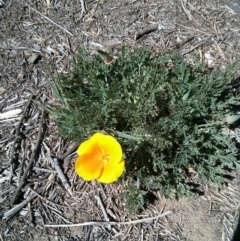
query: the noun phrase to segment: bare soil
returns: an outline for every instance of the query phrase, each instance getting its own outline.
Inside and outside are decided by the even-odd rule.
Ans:
[[[138,214],[130,215],[126,209],[126,204],[121,195],[128,183],[121,184],[102,185],[96,182],[87,183],[77,177],[73,168],[77,143],[70,143],[58,137],[56,123],[33,102],[29,102],[29,97],[44,104],[56,103],[49,85],[52,75],[68,73],[71,69],[71,62],[76,55],[79,47],[85,47],[90,55],[96,54],[96,49],[111,50],[116,56],[122,46],[143,47],[152,50],[157,56],[172,51],[177,51],[193,64],[200,61],[210,68],[218,66],[223,67],[240,60],[240,23],[239,15],[240,9],[238,1],[210,0],[206,1],[184,0],[141,1],[135,0],[76,0],[68,1],[0,0],[0,206],[0,240],[148,240],[223,241],[232,239],[239,215],[240,199],[240,177],[238,172],[233,173],[234,180],[220,192],[209,185],[203,187],[205,194],[195,199],[168,200],[159,192],[154,193],[155,200]],[[48,156],[57,157],[59,165],[71,187],[64,186]],[[123,225],[91,225],[86,222],[108,220],[118,222],[128,221],[133,223]],[[80,227],[44,227],[48,224],[75,224],[77,223],[86,224]],[[171,210],[169,215],[147,221],[143,219],[154,216]],[[13,207],[20,207],[15,214]],[[26,200],[24,207],[18,206]],[[133,222],[142,219],[140,222]]]

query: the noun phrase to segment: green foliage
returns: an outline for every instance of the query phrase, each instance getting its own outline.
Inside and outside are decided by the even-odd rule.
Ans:
[[[136,213],[139,210],[144,208],[145,201],[145,197],[147,193],[146,191],[142,190],[137,187],[133,186],[134,187],[130,187],[123,195],[126,199],[126,205],[131,215],[132,214]]]
[[[97,131],[103,131],[116,136],[122,145],[126,158],[126,171],[125,176],[131,178],[133,182],[140,180],[138,188],[132,187],[127,192],[131,210],[136,210],[133,204],[135,199],[136,207],[140,207],[146,191],[161,189],[168,197],[175,197],[181,195],[193,196],[192,183],[199,183],[210,182],[220,187],[226,180],[224,175],[226,167],[232,168],[239,164],[236,157],[237,151],[235,140],[223,129],[229,127],[226,121],[226,117],[234,114],[235,107],[239,105],[239,93],[233,93],[231,83],[235,69],[232,65],[225,70],[209,71],[200,65],[190,66],[179,55],[167,55],[157,58],[147,51],[140,49],[132,51],[123,47],[121,56],[110,65],[106,65],[99,56],[90,58],[85,51],[81,49],[75,61],[72,72],[69,76],[61,76],[54,81],[53,87],[62,105],[52,108],[52,113],[58,124],[59,134],[65,138],[81,142]]]

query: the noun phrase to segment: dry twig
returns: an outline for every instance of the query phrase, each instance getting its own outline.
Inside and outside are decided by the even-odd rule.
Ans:
[[[52,20],[40,12],[29,5],[27,3],[27,6],[37,13],[42,17],[49,21],[51,23],[58,27],[67,33],[71,36],[73,36],[73,34],[69,31],[63,27],[56,23]]]
[[[65,206],[60,204],[55,203],[43,197],[34,190],[33,189],[29,187],[28,189],[32,191],[30,192],[32,192],[36,195],[42,200],[43,200],[47,203],[51,204],[51,205],[60,207],[61,208],[68,208],[72,209],[76,208],[77,210],[78,207],[69,206]]]
[[[33,195],[29,197],[25,200],[13,208],[8,211],[4,213],[3,218],[3,220],[7,220],[12,217],[24,207],[32,200],[37,196],[35,195]]]
[[[141,32],[136,34],[135,36],[134,34],[134,40],[137,40],[141,38],[145,35],[149,34],[157,30],[158,30],[158,25],[154,25],[150,27],[145,29]]]
[[[44,172],[49,173],[56,173],[56,171],[51,170],[43,168],[37,167],[33,167],[33,170]]]
[[[79,145],[79,143],[74,142],[70,145],[70,149],[61,156],[60,159],[63,160],[71,154],[76,151]]]
[[[11,204],[12,206],[21,189],[24,184],[28,173],[33,164],[34,161],[37,155],[37,152],[40,146],[41,140],[42,142],[43,129],[43,125],[45,113],[43,109],[41,119],[39,125],[38,131],[38,135],[36,143],[32,153],[31,157],[23,175],[19,184],[16,190],[11,199]]]
[[[0,121],[3,122],[10,120],[19,118],[19,116],[22,112],[22,110],[20,109],[13,109],[15,110],[11,110],[3,113],[0,113]]]
[[[15,190],[15,188],[10,188],[10,189],[0,192],[0,197],[5,195]]]
[[[53,225],[55,224],[49,224],[43,226],[47,227],[57,228],[62,227],[75,227],[86,226],[97,225],[101,226],[106,225],[129,225],[138,223],[147,222],[163,217],[172,213],[171,211],[167,211],[167,212],[160,214],[154,217],[151,217],[137,220],[121,222],[106,222],[102,221],[98,222],[87,222],[83,223],[69,224],[59,224]]]
[[[20,128],[27,112],[30,106],[33,96],[30,96],[30,97],[25,108],[21,118],[19,121],[19,122],[16,128],[16,132],[14,141],[12,147],[11,153],[11,157],[10,164],[12,164],[14,160],[15,148],[16,144],[20,137]]]
[[[81,4],[81,18],[82,16],[85,11],[85,4],[83,0],[79,0]]]
[[[69,184],[65,176],[58,163],[58,162],[57,158],[54,158],[54,159],[50,157],[49,158],[49,162],[50,160],[51,164],[55,169],[58,174],[58,175],[62,182],[64,186],[64,187],[68,192],[72,197],[72,192]]]
[[[41,53],[41,51],[33,48],[23,47],[19,47],[21,46],[17,47],[19,46],[13,46],[4,48],[0,47],[0,49],[5,50],[14,50],[19,51],[17,50],[23,51],[24,50],[31,51],[39,53]]]
[[[95,198],[97,201],[97,202],[101,209],[105,220],[108,222],[110,221],[110,220],[106,211],[104,207],[100,197],[96,195]],[[112,230],[111,225],[108,225],[107,227],[109,231],[114,230],[112,231],[116,234],[118,233],[116,229],[114,227]]]
[[[191,13],[187,8],[186,6],[187,2],[186,0],[180,0],[182,7],[187,16],[190,21],[194,21],[198,26],[200,24],[195,20],[191,14]]]
[[[195,45],[188,49],[185,49],[181,51],[180,52],[181,55],[185,55],[191,52],[202,45],[205,44],[210,41],[211,37],[208,37],[204,39],[197,42]]]
[[[199,32],[205,34],[209,34],[209,32],[203,31],[196,28],[193,28],[186,26],[176,23],[176,25],[177,25],[184,28],[195,32]]]
[[[97,202],[101,209],[105,220],[108,222],[110,221],[110,220],[105,209],[99,196],[95,195],[95,200],[96,198]],[[108,226],[109,230],[111,229],[110,225]]]

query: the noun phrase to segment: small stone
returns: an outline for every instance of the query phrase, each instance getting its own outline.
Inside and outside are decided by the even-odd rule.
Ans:
[[[36,64],[41,58],[41,56],[35,53],[33,53],[27,60],[28,64]]]

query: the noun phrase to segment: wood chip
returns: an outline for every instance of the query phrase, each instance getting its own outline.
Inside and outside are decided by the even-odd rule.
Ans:
[[[41,59],[41,56],[35,53],[33,53],[27,60],[28,64],[36,64],[38,61],[39,60]]]
[[[8,119],[13,118],[19,117],[23,110],[21,109],[14,109],[16,110],[12,110],[2,113],[0,113],[0,120]]]

